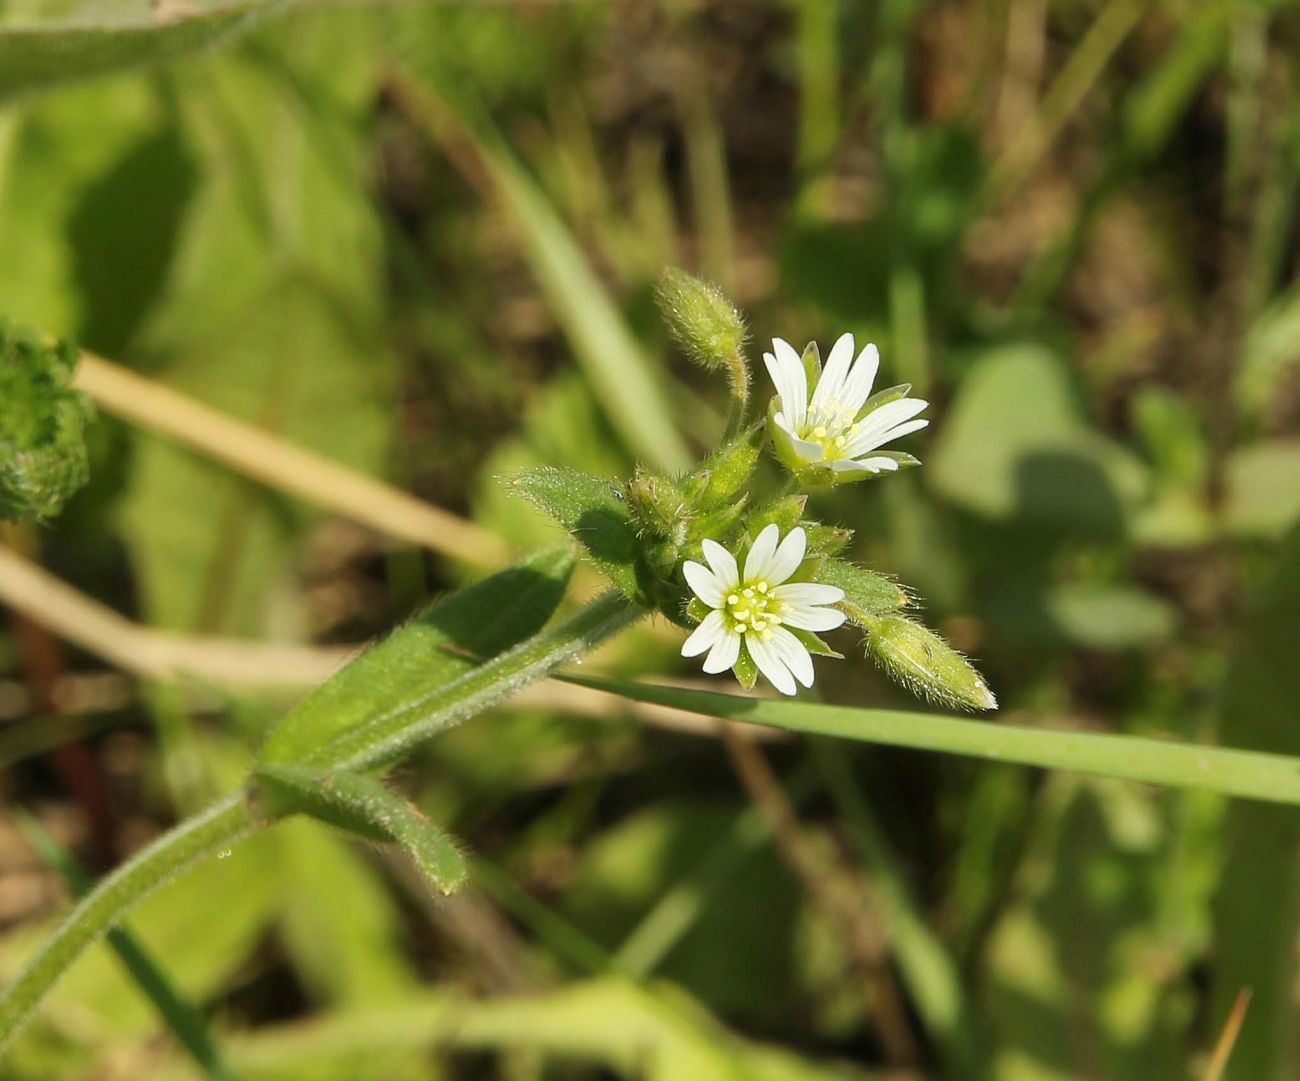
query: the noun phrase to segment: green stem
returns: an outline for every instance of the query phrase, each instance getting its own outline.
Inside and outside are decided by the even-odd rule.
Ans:
[[[985,760],[1080,772],[1159,785],[1215,792],[1225,795],[1282,804],[1300,805],[1300,757],[1123,735],[1064,731],[904,711],[853,708],[785,701],[760,700],[710,692],[567,675],[562,679],[631,699],[724,718],[809,733],[937,752],[953,753]]]
[[[206,855],[225,848],[257,828],[242,791],[228,797],[159,838],[112,872],[81,900],[10,985],[0,995],[0,1050],[7,1046],[42,999],[83,951],[117,924],[127,911],[153,890]]]

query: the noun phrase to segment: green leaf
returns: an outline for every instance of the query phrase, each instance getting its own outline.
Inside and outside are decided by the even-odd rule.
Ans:
[[[1072,641],[1088,648],[1107,650],[1121,650],[1149,645],[1170,638],[1177,626],[1177,612],[1168,602],[1133,586],[1092,584],[1058,586],[1047,597],[1046,603],[1049,616],[1060,631]]]
[[[451,838],[407,801],[388,791],[378,779],[344,771],[317,772],[283,766],[263,765],[253,772],[261,807],[274,818],[301,812],[367,839],[396,844],[412,857],[423,876],[441,893],[450,894],[464,884],[468,874],[465,860]]]
[[[44,518],[57,514],[67,499],[89,480],[87,448],[83,431],[92,411],[85,396],[71,386],[78,359],[77,348],[67,341],[50,345],[31,332],[17,330],[0,319],[0,519],[30,516]]]
[[[287,0],[231,0],[225,3],[177,4],[173,11],[141,1],[111,4],[103,1],[79,5],[74,19],[6,20],[0,27],[0,99],[28,90],[167,60],[210,44],[250,25],[255,18],[286,6]]]
[[[288,714],[269,735],[260,755],[263,763],[293,763],[323,760],[318,756],[334,740],[472,671],[481,659],[495,657],[538,632],[552,615],[564,594],[575,561],[570,550],[552,548],[446,598],[368,652],[360,656]]]
[[[956,754],[989,761],[1081,772],[1154,784],[1208,791],[1254,800],[1300,806],[1300,756],[1280,755],[1122,735],[1065,731],[906,711],[868,709],[753,698],[631,682],[567,675],[557,678],[627,698],[712,716],[789,730],[935,752]]]
[[[613,483],[577,471],[543,467],[511,478],[511,486],[548,514],[578,541],[598,568],[630,600],[647,607],[653,605],[648,593],[651,577],[643,558],[636,528],[626,503]]]
[[[952,502],[992,519],[1014,518],[1088,530],[1092,535],[1113,536],[1123,531],[1126,514],[1143,499],[1149,481],[1144,467],[1129,451],[1087,427],[1066,369],[1056,356],[1037,344],[992,349],[973,366],[964,381],[926,469],[927,479]]]
[[[881,616],[900,610],[908,604],[908,596],[904,589],[890,578],[840,559],[826,559],[817,576],[819,583],[840,587],[845,593],[845,598],[838,606],[855,625],[868,629]]]
[[[1232,1081],[1281,1081],[1295,1077],[1300,1067],[1300,1017],[1294,992],[1300,972],[1295,948],[1300,920],[1300,814],[1287,808],[1241,805],[1231,808],[1222,847],[1228,858],[1217,879],[1221,884],[1216,901],[1216,1016],[1223,1016],[1242,986],[1253,990],[1248,1021],[1249,1037],[1238,1043],[1226,1075]],[[1300,756],[1300,727],[1296,722],[1296,705],[1300,700],[1300,619],[1300,528],[1294,528],[1282,546],[1274,573],[1259,592],[1233,655],[1225,686],[1221,735],[1235,744]],[[1271,753],[1260,757],[1293,762],[1298,760]]]
[[[1227,499],[1224,513],[1229,530],[1237,536],[1271,538],[1279,538],[1300,515],[1300,440],[1275,440],[1252,444],[1233,451],[1227,460],[1226,477]]]

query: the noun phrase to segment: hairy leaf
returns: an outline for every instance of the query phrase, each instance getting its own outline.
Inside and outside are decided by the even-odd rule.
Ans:
[[[552,548],[450,596],[358,658],[289,713],[270,734],[262,750],[262,762],[293,763],[316,757],[333,739],[465,675],[483,658],[492,658],[535,634],[550,618],[563,595],[575,562],[570,550]]]
[[[264,810],[276,818],[300,812],[368,839],[396,844],[412,857],[423,876],[440,892],[448,895],[463,885],[468,873],[465,860],[453,840],[407,801],[388,791],[378,779],[344,771],[317,772],[289,767],[268,765],[256,769],[254,776]]]
[[[543,467],[512,478],[512,485],[576,538],[595,564],[625,596],[640,605],[651,606],[648,591],[650,576],[642,558],[636,528],[625,502],[618,491],[610,482],[572,470]]]

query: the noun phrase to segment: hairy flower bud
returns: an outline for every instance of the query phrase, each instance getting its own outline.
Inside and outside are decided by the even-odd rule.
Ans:
[[[707,370],[723,369],[729,380],[733,397],[743,402],[748,396],[749,374],[741,350],[748,335],[742,317],[719,289],[676,268],[665,268],[656,286],[656,301],[672,336],[691,360]]]
[[[79,354],[71,343],[46,344],[32,334],[19,331],[0,321],[0,518],[17,518],[29,515],[42,519],[58,514],[68,497],[88,481],[87,452],[83,430],[92,410],[84,396],[70,387]]]
[[[978,673],[963,656],[935,633],[922,625],[900,616],[888,616],[873,623],[866,639],[866,652],[889,675],[917,695],[952,707],[979,710],[997,709],[996,699]]]

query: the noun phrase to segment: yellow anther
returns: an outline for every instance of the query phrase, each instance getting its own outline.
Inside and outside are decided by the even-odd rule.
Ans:
[[[760,581],[756,587],[759,593],[765,593],[768,591],[769,587],[768,583],[765,581]]]
[[[766,621],[760,619],[756,619],[753,624],[754,630],[764,632],[767,625]],[[767,637],[770,632],[765,632],[763,637]]]
[[[812,434],[816,438],[824,438],[827,434],[827,429],[822,425],[817,425],[813,430]]]
[[[750,611],[746,609],[734,613],[734,617],[737,622],[743,622],[750,618]]]
[[[732,593],[727,598],[727,603],[730,605],[734,605],[739,603],[740,599],[739,595]]]
[[[754,594],[754,590],[751,588],[747,588],[742,591],[745,598],[753,598]]]

